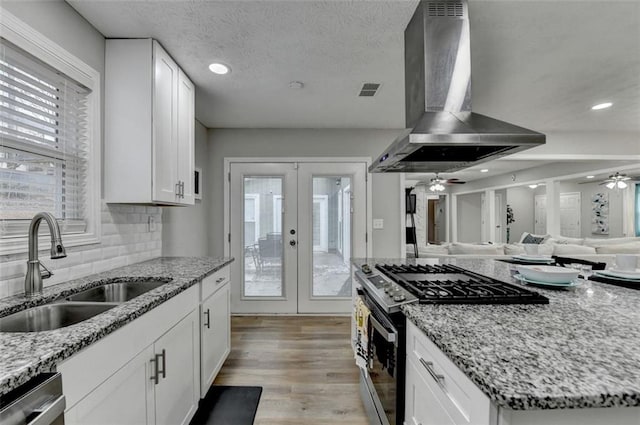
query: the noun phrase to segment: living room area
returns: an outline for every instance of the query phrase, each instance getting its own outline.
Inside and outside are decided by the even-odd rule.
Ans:
[[[539,255],[574,256],[588,256],[625,253],[640,254],[640,200],[640,164],[636,161],[605,161],[589,160],[561,161],[519,160],[510,158],[479,165],[450,175],[406,174],[404,185],[407,197],[405,204],[406,230],[406,253],[408,257],[445,256],[508,256],[524,254],[524,243],[537,243]],[[496,174],[486,177],[488,167]]]

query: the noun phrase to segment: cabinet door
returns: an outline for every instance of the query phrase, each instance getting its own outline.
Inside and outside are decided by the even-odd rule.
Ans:
[[[155,342],[154,351],[159,373],[159,381],[155,388],[156,424],[171,425],[188,424],[197,409],[199,380],[197,357],[199,347],[197,311],[195,310],[187,316]]]
[[[126,425],[140,425],[147,424],[151,425],[155,423],[154,415],[153,384],[150,378],[151,369],[149,365],[149,360],[153,355],[152,347],[148,347],[129,362],[108,379],[80,401],[71,409],[65,412],[65,424],[70,425],[111,425],[115,424]]]
[[[457,425],[445,409],[439,402],[435,394],[416,368],[412,360],[407,361],[406,380],[405,413],[405,423],[408,425]]]
[[[178,96],[178,141],[177,164],[177,176],[178,180],[182,185],[182,195],[179,200],[180,203],[193,205],[195,201],[194,194],[194,166],[195,154],[194,150],[195,138],[195,114],[194,110],[195,106],[194,86],[183,71],[179,69]]]
[[[205,396],[209,388],[230,352],[230,284],[227,283],[207,299],[201,307],[201,397]]]
[[[176,166],[177,144],[177,126],[178,76],[179,69],[177,65],[155,40],[153,44],[154,62],[153,107],[153,136],[152,151],[153,165],[152,170],[153,200],[157,202],[168,202],[173,203],[178,201],[176,188],[178,183]]]

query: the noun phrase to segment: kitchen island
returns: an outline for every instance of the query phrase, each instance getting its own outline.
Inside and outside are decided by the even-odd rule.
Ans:
[[[55,371],[58,364],[69,358],[115,331],[202,281],[208,276],[223,268],[233,261],[233,258],[219,258],[165,257],[123,267],[44,288],[43,294],[29,297],[16,296],[0,300],[0,317],[32,307],[63,299],[72,294],[116,280],[123,281],[133,281],[154,278],[169,280],[169,282],[157,288],[94,317],[74,325],[44,332],[16,333],[0,332],[0,395],[7,393],[40,373]]]
[[[583,423],[640,424],[640,291],[594,282],[587,282],[571,290],[551,290],[530,286],[526,287],[549,298],[548,305],[482,305],[474,304],[438,305],[417,304],[405,305],[401,308],[409,321],[491,402],[491,417],[485,423],[511,424],[516,423]],[[448,263],[519,286],[511,276],[509,264],[500,261],[468,258],[439,260],[435,259],[401,260],[397,259],[364,259],[353,261],[356,267],[366,264],[421,264]],[[408,412],[405,422],[411,424]],[[408,346],[407,357],[412,352]],[[408,388],[407,399],[411,396]]]

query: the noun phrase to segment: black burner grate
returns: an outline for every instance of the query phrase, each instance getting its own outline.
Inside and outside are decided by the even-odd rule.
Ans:
[[[548,304],[548,299],[540,294],[512,284],[504,282],[451,265],[395,265],[379,264],[375,267],[381,271],[399,285],[405,288],[419,299],[420,303],[443,304],[468,303],[493,304]]]

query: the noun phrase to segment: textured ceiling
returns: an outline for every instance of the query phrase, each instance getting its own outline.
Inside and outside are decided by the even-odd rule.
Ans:
[[[208,127],[356,128],[401,128],[404,124],[403,31],[417,4],[417,0],[405,1],[303,1],[161,1],[67,0],[71,5],[107,37],[152,37],[158,39],[187,72],[197,86],[197,118]],[[640,131],[640,1],[508,1],[470,0],[472,48],[472,86],[474,110],[541,131]],[[357,98],[356,93],[363,82],[383,83],[379,93],[374,98]],[[215,76],[206,69],[209,63],[216,60],[231,64],[232,74],[222,77]],[[588,107],[604,99],[616,102],[612,109],[593,113]],[[288,89],[288,83],[293,80],[305,82],[302,90]]]
[[[76,1],[68,2],[107,37],[152,37],[157,38],[197,85],[197,117],[207,127],[363,128],[401,128],[404,122],[403,53],[403,30],[418,2],[377,1]],[[364,82],[383,83],[378,93],[374,98],[360,98],[356,96]],[[208,71],[207,65],[215,60],[231,65],[232,71],[228,76],[216,76]],[[303,90],[293,90],[287,86],[292,81],[304,82]]]

